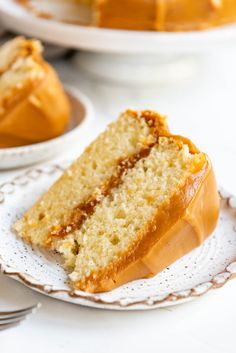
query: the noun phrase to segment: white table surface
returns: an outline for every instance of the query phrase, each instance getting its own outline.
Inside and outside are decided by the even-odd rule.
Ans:
[[[0,333],[0,353],[22,352],[26,353],[57,352],[90,352],[183,352],[200,353],[235,352],[236,284],[236,280],[230,282],[226,286],[190,303],[165,309],[142,312],[125,312],[105,311],[81,307],[61,302],[36,293],[9,278],[0,275],[0,308],[15,307],[39,301],[43,304],[36,315],[32,316],[18,327]],[[219,183],[236,195],[236,46],[207,56],[203,65],[195,76],[181,81],[149,87],[138,88],[102,82],[81,73],[71,63],[57,62],[56,66],[63,80],[78,87],[93,100],[97,114],[95,121],[78,140],[78,144],[58,159],[72,158],[80,153],[88,142],[111,120],[115,118],[119,112],[129,107],[155,109],[169,116],[169,121],[173,132],[188,136],[202,149],[211,156]],[[21,171],[12,171],[0,172],[0,182],[7,180]]]

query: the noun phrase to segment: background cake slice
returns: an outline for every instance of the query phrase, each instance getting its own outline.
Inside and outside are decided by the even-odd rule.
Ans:
[[[32,243],[55,250],[62,254],[65,266],[69,272],[69,276],[75,287],[86,291],[95,292],[110,290],[130,280],[152,276],[195,247],[201,244],[214,229],[218,217],[219,203],[214,174],[208,157],[197,149],[188,139],[170,134],[163,117],[150,111],[139,112],[127,111],[88,147],[82,155],[21,219],[13,226],[19,235]]]
[[[235,22],[236,20],[236,4],[235,0],[49,0],[45,1],[33,0],[17,0],[28,9],[34,12],[37,16],[51,18],[61,21],[83,25],[89,25],[106,28],[137,30],[166,31],[172,32],[175,31],[189,31],[200,30]]]
[[[70,104],[57,75],[53,68],[42,57],[42,47],[39,41],[33,40],[27,40],[22,37],[18,37],[4,44],[0,50],[0,147],[14,147],[19,145],[30,144],[46,140],[58,136],[64,131],[70,116]]]

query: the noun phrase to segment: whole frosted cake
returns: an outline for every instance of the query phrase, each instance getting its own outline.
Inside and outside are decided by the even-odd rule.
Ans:
[[[236,21],[236,0],[49,0],[45,1],[21,0],[16,0],[38,15],[49,19],[53,17],[75,23],[107,28],[139,30],[168,31],[186,31],[199,30],[231,23]],[[59,10],[53,11],[58,7]]]

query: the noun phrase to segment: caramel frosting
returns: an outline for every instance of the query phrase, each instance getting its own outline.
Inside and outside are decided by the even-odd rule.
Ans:
[[[8,60],[10,68],[8,66],[9,71],[5,70],[0,77],[0,87],[4,94],[0,99],[0,148],[12,147],[30,144],[43,141],[60,135],[65,129],[69,119],[70,113],[70,104],[57,75],[53,68],[42,59],[40,52],[31,54],[29,51],[30,46],[24,46],[24,55],[19,57],[15,54],[10,57],[15,57],[15,63]],[[20,45],[19,39],[15,39],[15,43]],[[19,49],[19,55],[22,54],[22,50]],[[27,41],[21,38],[20,41]],[[25,81],[21,81],[23,76]],[[24,63],[25,67],[21,67]],[[17,49],[15,44],[14,49]],[[27,74],[25,71],[27,67]]]
[[[64,130],[67,124],[70,113],[70,106],[55,72],[49,65],[45,64],[45,77],[35,88],[13,107],[4,113],[0,120],[0,147],[10,147],[25,144],[30,144],[46,140],[60,135]]]
[[[142,0],[99,0],[95,1],[96,13],[95,24],[101,27],[120,28],[126,29],[143,30],[174,31],[179,31],[198,30],[236,21],[236,2],[232,0],[150,0],[146,1]]]
[[[236,2],[233,0],[206,0],[202,1],[186,0],[156,0],[156,20],[153,28],[162,31],[179,31],[198,30],[206,28],[213,27],[236,21]],[[159,13],[162,13],[161,20],[159,20]]]
[[[87,291],[96,292],[108,291],[118,287],[123,284],[136,279],[152,277],[183,256],[195,248],[202,244],[205,239],[211,234],[215,227],[219,216],[219,196],[217,190],[215,178],[211,163],[208,158],[204,167],[200,170],[192,174],[183,188],[173,195],[169,203],[164,205],[163,208],[158,210],[151,223],[147,227],[144,241],[135,250],[135,255],[136,261],[133,261],[132,254],[126,256],[126,263],[109,269],[105,276],[97,274],[96,284],[92,283],[88,278],[85,285]],[[189,142],[191,151],[195,151],[195,146]],[[126,265],[130,257],[130,262],[128,266]]]
[[[113,278],[113,283],[105,283],[113,289],[115,281],[115,287],[132,280],[140,278],[148,278],[153,276],[158,273],[189,252],[203,243],[206,238],[210,235],[215,228],[219,213],[219,197],[217,192],[214,174],[210,162],[208,162],[206,173],[198,191],[183,215],[173,226],[169,225],[169,229],[161,236],[157,242],[144,257],[128,267],[123,273],[118,274],[116,278]]]
[[[75,0],[70,2],[87,8],[86,13],[91,12],[84,21],[80,18],[76,21],[73,16],[68,16],[74,19],[64,21],[75,23],[84,24],[84,22],[100,27],[109,28],[141,30],[174,31],[184,31],[199,30],[229,23],[236,21],[236,4],[235,0],[118,0]],[[37,16],[49,19],[55,17],[52,13],[41,11],[30,0],[16,0],[22,5],[34,12]],[[91,24],[90,18],[93,19]]]

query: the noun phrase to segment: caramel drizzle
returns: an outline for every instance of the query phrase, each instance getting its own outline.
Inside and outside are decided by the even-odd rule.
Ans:
[[[49,233],[49,237],[47,240],[47,245],[51,245],[52,238],[63,238],[72,232],[79,229],[87,218],[93,214],[95,210],[96,205],[101,204],[102,199],[110,195],[111,195],[111,191],[122,183],[122,178],[128,170],[132,169],[138,161],[144,158],[148,157],[153,146],[157,144],[158,137],[157,140],[136,154],[130,157],[131,158],[121,159],[118,163],[117,168],[115,174],[106,182],[101,191],[98,195],[94,195],[87,201],[76,206],[73,210],[71,218],[71,222],[67,225],[59,226],[59,228],[54,229]]]

